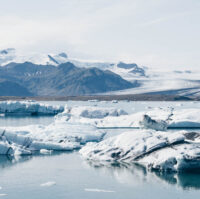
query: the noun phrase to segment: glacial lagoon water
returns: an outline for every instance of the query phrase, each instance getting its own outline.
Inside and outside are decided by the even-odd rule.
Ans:
[[[84,161],[77,151],[68,153],[59,153],[55,152],[50,155],[44,155],[24,156],[12,158],[7,156],[0,156],[0,197],[11,199],[62,199],[66,198],[73,199],[103,199],[109,199],[113,198],[120,199],[144,199],[148,198],[161,199],[175,199],[198,198],[200,193],[200,173],[178,173],[180,174],[171,173],[149,172],[144,168],[137,165],[119,164],[112,165],[108,164],[104,165],[99,163]],[[121,102],[117,103],[105,102],[46,102],[50,104],[67,104],[71,106],[82,105],[117,107],[121,108],[129,112],[144,110],[148,107],[164,107],[173,106],[177,108],[200,108],[200,103],[192,102]],[[0,126],[21,126],[33,124],[42,124],[47,125],[53,121],[53,117],[46,117],[0,117]],[[112,136],[124,132],[124,129],[105,129],[107,136]]]

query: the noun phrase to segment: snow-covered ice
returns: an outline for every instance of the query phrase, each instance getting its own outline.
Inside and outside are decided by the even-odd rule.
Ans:
[[[66,106],[64,112],[60,113],[61,114],[56,115],[55,120],[57,122],[62,122],[67,121],[71,123],[75,123],[90,124],[94,125],[98,127],[99,126],[98,123],[105,120],[110,120],[110,118],[114,117],[114,118],[125,115],[128,115],[127,112],[121,109],[112,108],[108,108],[89,106],[78,106],[70,107]]]
[[[64,107],[62,106],[53,106],[40,103],[32,101],[4,101],[0,102],[0,113],[6,114],[19,115],[55,115],[64,111]]]
[[[110,111],[108,108],[92,107],[76,107],[71,109],[69,108],[62,113],[57,116],[57,119],[61,121],[76,122],[95,125],[97,127],[110,128],[115,127],[113,128],[127,127],[142,128],[160,130],[165,130],[168,128],[200,128],[200,117],[199,115],[200,109],[190,109],[192,108],[174,110],[174,108],[153,108],[149,110],[132,113],[128,114],[124,111],[120,109],[116,109],[110,108]]]
[[[80,151],[80,152],[84,158],[95,161],[113,161],[133,163],[137,163],[145,166],[150,169],[155,169],[167,171],[168,170],[173,171],[177,171],[191,169],[200,169],[200,143],[195,143],[188,141],[184,135],[185,131],[172,132],[168,132],[149,130],[138,130],[134,131],[126,132],[116,136],[108,138],[98,143],[87,143]]]
[[[100,141],[103,137],[106,134],[95,127],[91,125],[83,124],[77,124],[63,123],[53,123],[47,126],[38,125],[34,125],[19,127],[9,127],[0,129],[0,154],[19,155],[26,155],[30,154],[34,151],[47,152],[47,150],[70,151],[75,149],[79,149],[81,146],[87,142],[93,142]]]
[[[168,124],[166,121],[162,120],[158,120],[158,121],[151,119],[152,118],[147,115],[143,115],[143,119],[139,122],[140,126],[147,129],[153,129],[163,131],[163,130],[167,130]]]
[[[70,115],[70,117],[80,117],[94,119],[99,119],[104,118],[109,116],[113,116],[115,117],[123,115],[127,115],[127,113],[123,110],[122,109],[110,108],[97,107],[89,106],[78,106],[70,107],[66,106],[64,112],[59,115],[62,116],[66,114]]]

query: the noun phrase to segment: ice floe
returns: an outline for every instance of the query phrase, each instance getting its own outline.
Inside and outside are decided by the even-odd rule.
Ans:
[[[138,130],[134,131],[126,132],[116,136],[108,138],[98,143],[87,143],[80,151],[80,152],[84,158],[95,161],[115,161],[120,162],[137,163],[145,166],[150,169],[155,169],[165,171],[176,171],[192,169],[200,169],[200,143],[194,143],[189,141],[184,134],[186,133],[185,131],[173,132],[168,132],[149,130]]]
[[[64,111],[64,107],[62,106],[53,106],[40,103],[33,101],[2,101],[4,102],[0,102],[0,113],[3,114],[1,113],[8,115],[55,115]]]

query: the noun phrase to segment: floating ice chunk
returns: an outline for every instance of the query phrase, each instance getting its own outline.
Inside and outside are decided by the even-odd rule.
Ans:
[[[160,131],[165,131],[167,129],[168,125],[168,123],[162,120],[155,120],[151,119],[151,117],[147,115],[143,115],[143,117],[142,121],[139,122],[140,126],[146,129],[152,129]]]
[[[100,192],[109,193],[113,193],[116,191],[102,189],[98,189],[94,188],[96,189],[88,188],[83,189],[87,192]]]
[[[62,106],[56,106],[46,105],[44,104],[31,101],[2,101],[4,102],[0,102],[0,111],[1,115],[2,113],[7,115],[9,114],[16,115],[14,114],[21,115],[26,115],[24,114],[31,115],[55,115],[59,113],[64,111],[64,107]]]
[[[50,187],[56,185],[56,182],[54,181],[50,181],[45,183],[40,184],[40,186],[45,187]]]
[[[52,152],[52,150],[42,149],[40,149],[40,153],[43,154],[51,154]]]
[[[117,136],[111,137],[102,141],[98,143],[89,143],[80,150],[81,155],[87,159],[95,161],[107,161],[132,162],[136,162],[145,166],[150,169],[167,170],[175,171],[193,169],[200,169],[200,143],[191,143],[185,141],[184,131],[176,132],[164,132],[149,130],[137,130],[136,132],[134,131],[124,133]]]
[[[93,100],[88,100],[88,102],[99,102],[99,100],[97,99],[91,99]]]

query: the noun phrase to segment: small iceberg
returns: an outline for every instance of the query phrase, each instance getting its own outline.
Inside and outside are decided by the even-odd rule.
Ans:
[[[87,192],[98,192],[109,193],[113,193],[116,191],[102,189],[92,188],[85,188],[84,190]]]
[[[148,129],[152,129],[160,131],[164,131],[167,130],[168,124],[166,121],[162,120],[155,120],[151,119],[151,117],[145,114],[144,116],[143,114],[143,118],[139,123],[142,128]]]
[[[50,187],[56,185],[56,182],[52,181],[51,181],[44,183],[40,184],[41,187]]]
[[[125,111],[121,109],[111,108],[96,107],[88,106],[83,106],[67,107],[66,105],[64,112],[59,115],[61,116],[66,114],[70,114],[71,117],[80,117],[92,119],[99,119],[104,118],[110,116],[117,117],[123,115],[128,115]]]
[[[55,116],[55,122],[63,122],[78,123],[95,125],[96,127],[100,126],[98,124],[105,120],[107,121],[107,119],[114,117],[114,118],[122,116],[129,115],[125,111],[121,109],[111,108],[96,107],[86,106],[80,106],[70,107],[66,106],[65,109],[65,111]]]
[[[64,111],[64,107],[62,106],[53,106],[40,103],[33,101],[2,101],[4,102],[0,102],[0,114],[11,115],[23,115],[21,116],[28,115],[55,115]]]

